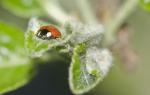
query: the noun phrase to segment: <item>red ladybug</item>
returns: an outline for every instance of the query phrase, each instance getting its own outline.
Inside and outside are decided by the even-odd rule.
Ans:
[[[61,33],[60,32],[57,28],[52,25],[49,25],[45,26],[39,27],[41,28],[37,31],[36,35],[37,37],[42,39],[45,40],[53,39],[60,38],[61,37]]]

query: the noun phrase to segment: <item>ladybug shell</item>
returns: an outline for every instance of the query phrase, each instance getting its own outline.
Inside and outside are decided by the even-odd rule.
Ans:
[[[56,28],[52,25],[49,25],[45,26],[40,27],[39,31],[40,30],[48,30],[46,31],[51,32],[52,36],[51,34],[52,38],[56,39],[54,38],[60,38],[61,36],[61,34],[57,28]]]

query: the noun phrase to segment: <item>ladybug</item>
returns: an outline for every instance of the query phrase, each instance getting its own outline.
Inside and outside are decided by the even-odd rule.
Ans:
[[[48,25],[46,26],[41,26],[39,30],[37,31],[36,35],[39,39],[40,38],[44,40],[47,40],[59,38],[61,37],[61,33],[60,32],[57,28],[52,25]]]

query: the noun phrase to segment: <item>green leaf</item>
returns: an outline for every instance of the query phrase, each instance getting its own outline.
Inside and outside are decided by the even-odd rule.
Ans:
[[[83,43],[86,43],[88,45],[99,45],[101,41],[101,39],[104,33],[104,29],[102,25],[100,24],[91,24],[93,25],[88,24],[84,24],[80,22],[71,20],[65,25],[66,27],[66,31],[68,35],[70,32],[71,36],[69,40],[71,44],[75,45]]]
[[[40,27],[40,23],[36,18],[32,18],[29,22],[29,24],[27,32],[25,34],[25,48],[28,55],[32,57],[38,57],[42,55],[43,53],[49,49],[48,42],[37,38],[35,34],[38,30]]]
[[[140,6],[144,9],[148,11],[150,11],[150,0],[139,0]]]
[[[62,37],[58,39],[43,40],[39,38],[35,35],[42,25],[49,25],[46,23],[41,21],[36,18],[31,18],[31,21],[30,19],[28,29],[25,35],[25,44],[26,52],[32,57],[37,57],[42,56],[45,51],[55,48],[54,47],[60,46],[65,47],[67,47],[62,50],[59,51],[62,52],[67,52],[71,50],[76,44],[84,43],[85,41],[88,45],[92,45],[90,46],[97,44],[98,46],[101,40],[101,36],[103,35],[103,29],[102,25],[84,25],[78,22],[73,21],[69,21],[63,25],[65,27],[59,29],[61,33]]]
[[[87,92],[94,88],[104,77],[109,69],[109,68],[111,65],[112,58],[111,57],[106,50],[101,50],[95,47],[94,48],[92,47],[88,49],[86,49],[84,44],[83,44],[76,46],[74,49],[73,57],[72,58],[72,62],[69,71],[69,84],[71,89],[74,94],[82,94]]]
[[[47,25],[49,24],[40,21],[36,18],[32,18],[29,23],[28,29],[26,33],[25,34],[25,48],[28,55],[32,57],[38,57],[42,56],[45,51],[46,53],[46,51],[51,49],[55,47],[63,45],[64,47],[63,43],[65,43],[64,37],[63,37],[59,39],[43,40],[37,37],[35,36],[37,35],[35,35],[42,25]],[[61,31],[62,35],[63,35],[63,34]]]
[[[16,89],[21,86],[25,85],[30,79],[32,76],[31,77],[32,72],[31,71],[33,67],[30,60],[26,56],[24,52],[24,33],[20,30],[15,27],[8,25],[4,23],[0,22],[0,94]]]
[[[19,16],[24,17],[28,17],[40,15],[43,15],[43,13],[39,5],[37,0],[2,0],[1,3],[4,8]]]
[[[18,65],[1,66],[0,67],[0,94],[13,90],[17,89],[17,88],[22,86],[26,84],[31,78],[32,74],[31,73],[32,65],[27,64],[29,63],[24,64],[20,62],[21,65],[16,66]]]
[[[42,55],[43,53],[49,49],[48,47],[48,43],[44,42],[45,41],[38,40],[36,39],[34,33],[33,35],[33,31],[28,30],[25,35],[25,48],[28,56],[29,55],[31,57],[38,57]]]

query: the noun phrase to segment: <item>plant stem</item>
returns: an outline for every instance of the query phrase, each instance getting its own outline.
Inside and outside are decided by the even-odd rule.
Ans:
[[[86,23],[93,24],[98,23],[98,21],[95,14],[90,5],[88,0],[76,0],[77,5],[81,14],[83,19],[85,22]]]
[[[58,1],[50,0],[42,0],[39,2],[43,8],[47,13],[50,17],[51,18],[52,18],[60,24],[62,24],[69,19],[69,16],[68,15],[58,3]]]
[[[107,30],[105,36],[105,43],[106,47],[108,45],[114,44],[113,43],[115,40],[115,35],[118,30],[123,23],[124,23],[127,18],[134,10],[138,4],[138,1],[140,0],[128,0],[126,1],[125,2],[123,6],[122,6],[116,15],[116,17],[111,20],[107,28]]]

